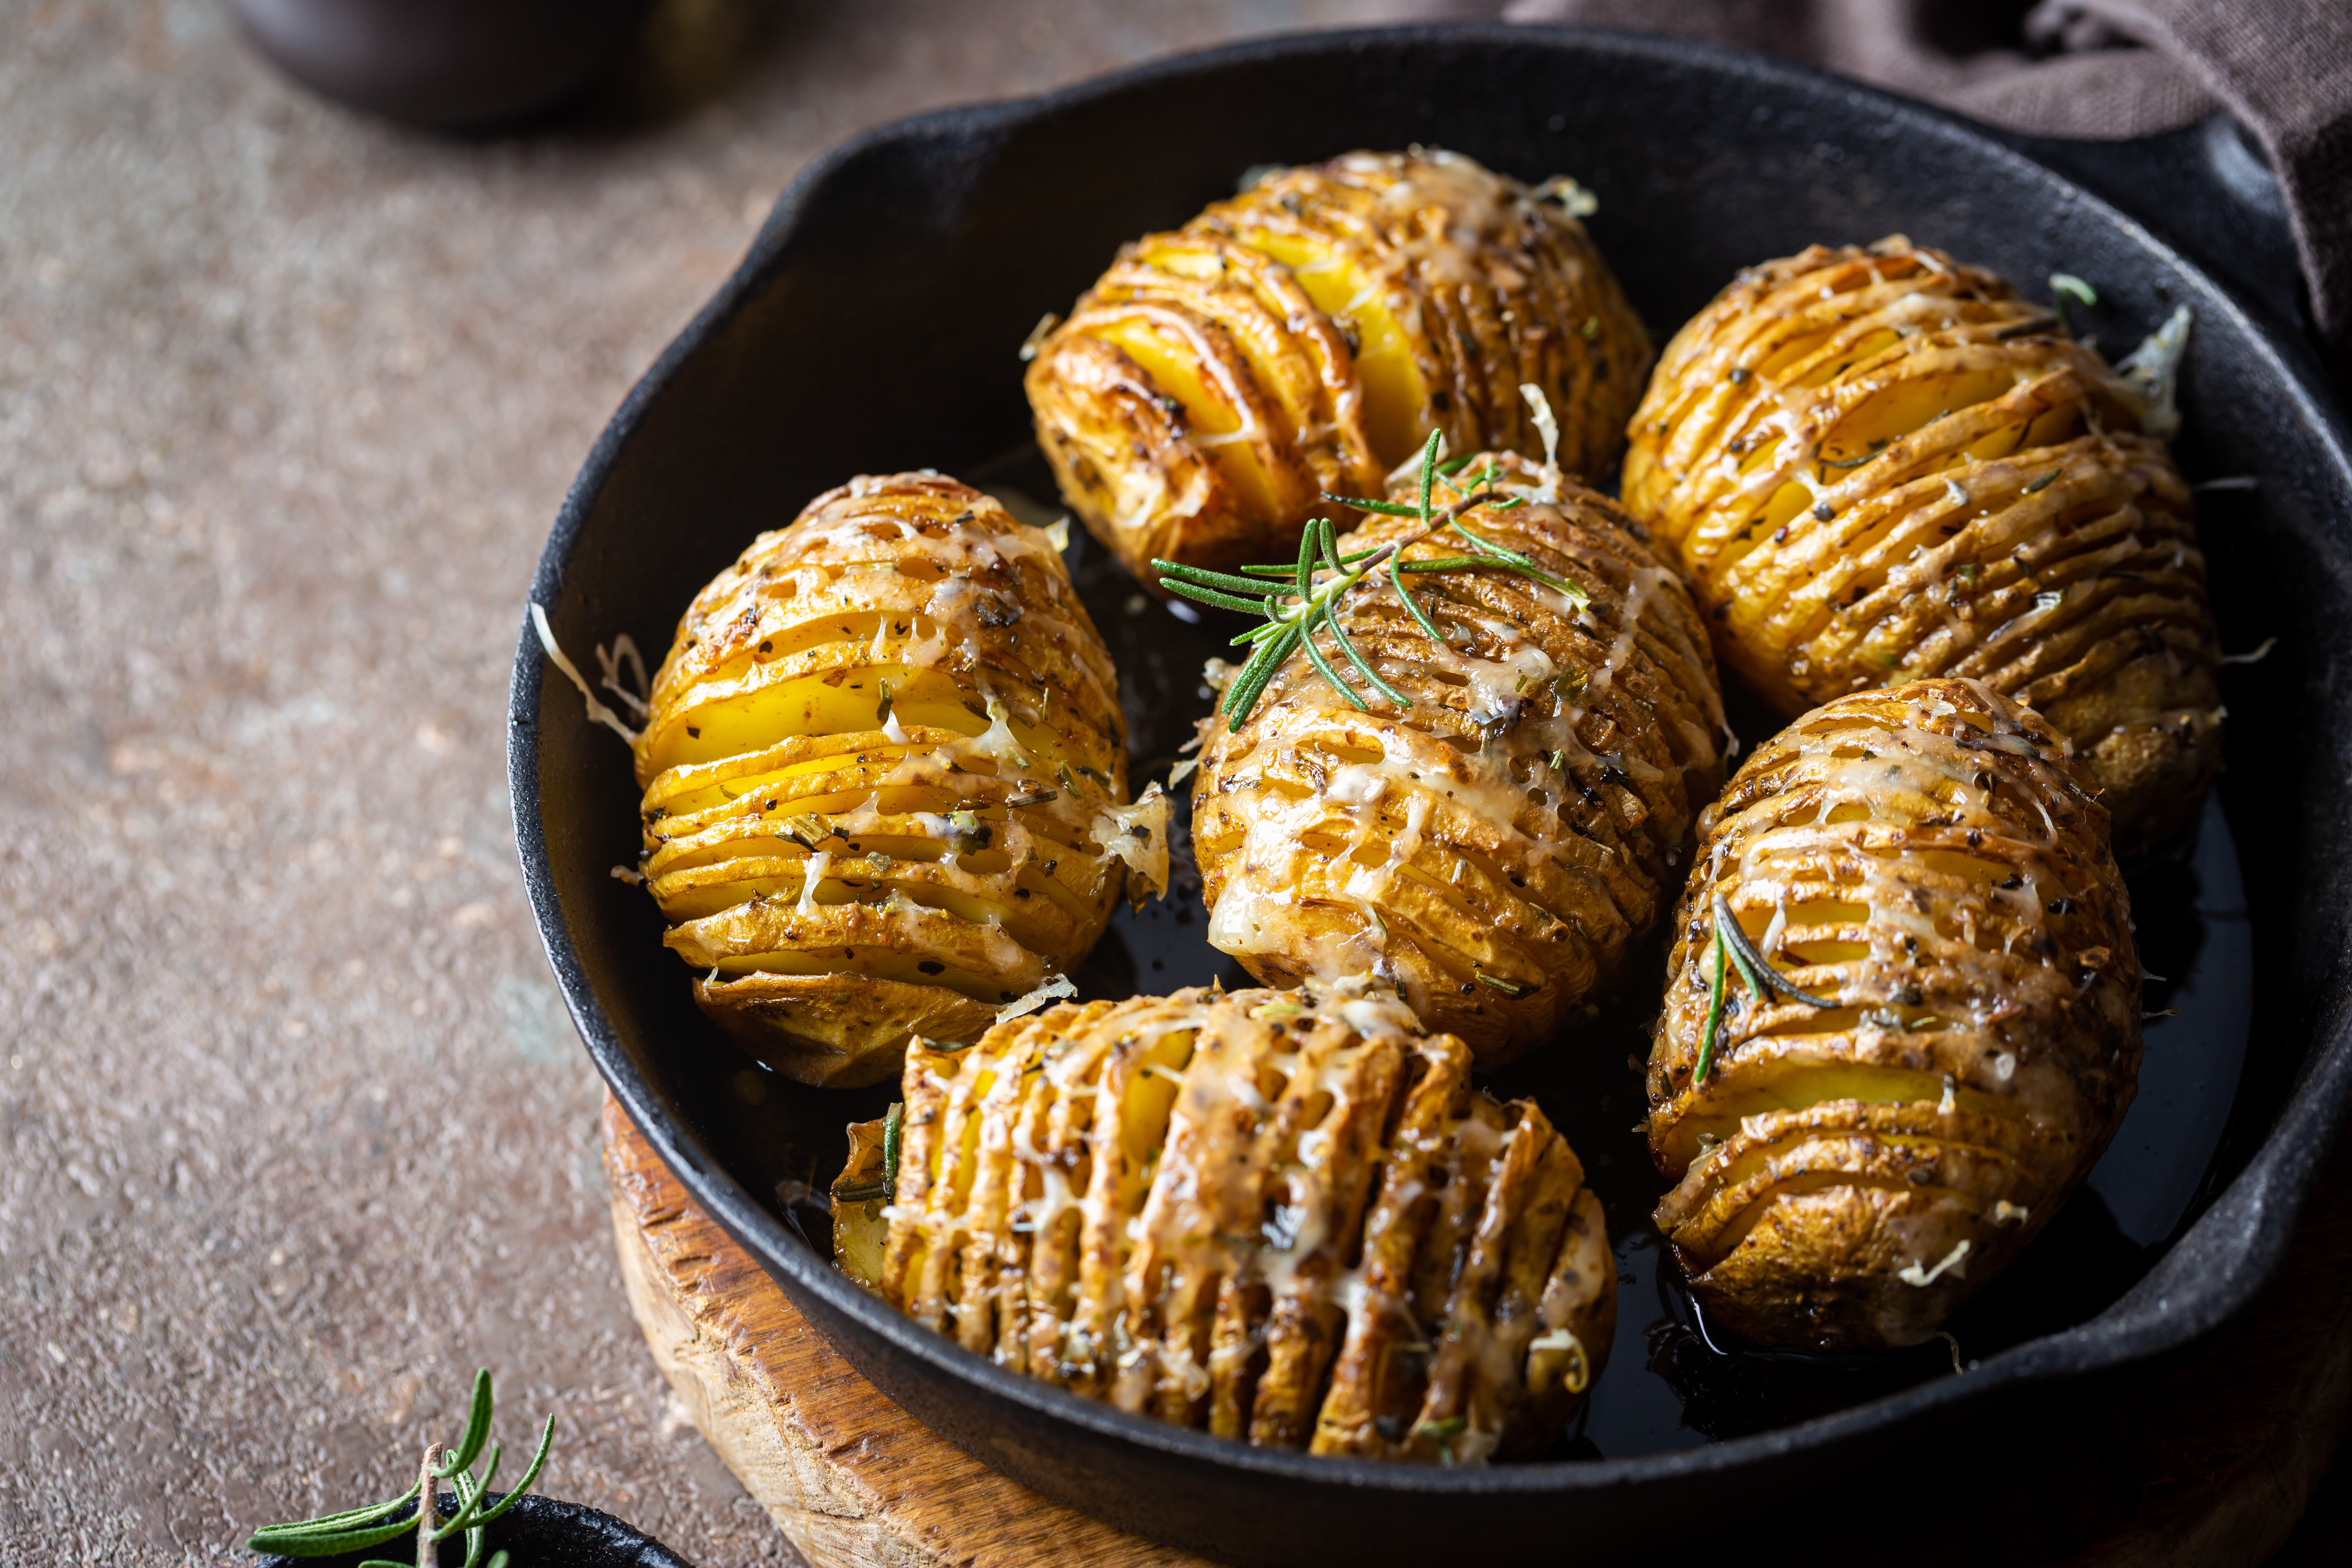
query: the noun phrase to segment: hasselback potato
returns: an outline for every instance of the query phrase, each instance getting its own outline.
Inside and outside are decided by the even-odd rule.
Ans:
[[[908,1054],[902,1121],[853,1129],[854,1161],[834,1189],[837,1247],[843,1266],[902,1311],[1002,1365],[1130,1411],[1262,1445],[1329,1454],[1465,1463],[1538,1452],[1558,1436],[1610,1351],[1617,1279],[1599,1206],[1571,1151],[1531,1102],[1498,1103],[1468,1085],[1469,1054],[1456,1038],[1426,1035],[1393,993],[1360,978],[1300,992],[1186,990],[1169,997],[1068,1005],[998,1026],[971,1048]]]
[[[1790,714],[1848,691],[1931,676],[1968,676],[2032,705],[2066,736],[2114,817],[2119,851],[2140,849],[2191,821],[2220,758],[2219,656],[2189,493],[2164,445],[2142,428],[2165,410],[1997,278],[1896,237],[1868,247],[1815,248],[1748,271],[1679,332],[1664,352],[1633,425],[1622,489],[1627,505],[1676,549],[1713,623],[1723,658]]]
[[[1112,666],[1053,542],[983,494],[933,473],[861,478],[815,499],[789,527],[762,535],[691,604],[656,680],[635,753],[645,816],[642,874],[671,926],[665,942],[700,971],[694,994],[706,1012],[778,1069],[813,1084],[868,1084],[895,1073],[908,1035],[971,1039],[1008,1005],[1078,962],[1100,934],[1125,868],[1157,884],[1166,867],[1165,801],[1126,802],[1124,728]]]
[[[1706,630],[1679,576],[1654,552],[1643,530],[1607,499],[1510,454],[1479,458],[1434,488],[1435,509],[1493,497],[1465,515],[1479,536],[1529,558],[1591,602],[1512,572],[1471,566],[1409,576],[1410,591],[1444,640],[1437,641],[1378,576],[1341,599],[1337,617],[1352,643],[1411,705],[1403,708],[1365,687],[1362,711],[1296,651],[1238,726],[1213,720],[1194,793],[1193,839],[1212,913],[1210,940],[1270,984],[1371,970],[1395,982],[1430,1026],[1461,1034],[1485,1067],[1507,1059],[1573,1021],[1671,903],[1698,809],[1717,788],[1724,719]],[[1374,549],[1424,531],[1416,519],[1377,516],[1339,542],[1342,553]],[[1464,540],[1446,529],[1404,548],[1406,563],[1464,557]]]
[[[2109,849],[2105,812],[2084,789],[2061,737],[2037,715],[1973,681],[1937,679],[1843,698],[1804,717],[1753,754],[1703,820],[1699,855],[1678,919],[1667,999],[1649,1065],[1650,1143],[1661,1170],[1678,1182],[1656,1212],[1706,1309],[1733,1333],[1761,1344],[1823,1348],[1904,1345],[1924,1339],[2038,1233],[2104,1151],[2133,1099],[2141,1055],[2140,974],[2125,889]]]
[[[1435,429],[1456,453],[1501,447],[1533,456],[1541,448],[1517,388],[1538,384],[1562,413],[1560,458],[1572,472],[1595,472],[1616,455],[1651,356],[1643,330],[1571,208],[1587,200],[1570,181],[1528,188],[1454,153],[1351,153],[1319,165],[1277,170],[1182,227],[1133,242],[1036,349],[1025,380],[1039,438],[1066,499],[1095,535],[1140,576],[1154,557],[1221,566],[1289,553],[1320,491],[1367,496]]]

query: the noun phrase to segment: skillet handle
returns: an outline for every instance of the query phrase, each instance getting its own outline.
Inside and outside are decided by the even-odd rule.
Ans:
[[[2106,199],[2191,259],[2279,329],[2316,347],[2317,339],[2284,195],[2252,135],[2225,111],[2202,121],[2158,135],[2119,141],[2093,141],[1996,132],[2008,144]]]

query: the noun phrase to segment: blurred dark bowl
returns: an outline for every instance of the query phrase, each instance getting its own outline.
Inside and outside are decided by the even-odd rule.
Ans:
[[[295,79],[329,98],[402,121],[445,129],[478,129],[522,119],[563,102],[593,84],[630,37],[651,0],[223,0],[262,51]]]

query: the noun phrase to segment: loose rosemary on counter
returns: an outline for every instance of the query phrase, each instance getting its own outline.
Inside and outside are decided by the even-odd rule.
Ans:
[[[480,1563],[488,1526],[517,1504],[539,1477],[551,1447],[554,1416],[547,1417],[533,1460],[520,1480],[495,1504],[485,1503],[500,1461],[501,1445],[488,1441],[486,1469],[478,1479],[471,1472],[488,1440],[493,1407],[491,1373],[483,1368],[475,1381],[467,1422],[459,1444],[453,1451],[437,1441],[426,1447],[416,1484],[389,1502],[257,1530],[247,1542],[248,1550],[300,1558],[338,1555],[381,1545],[406,1533],[417,1536],[417,1564],[433,1563],[436,1543],[462,1531],[466,1539],[465,1568],[504,1568],[509,1554],[502,1549]],[[438,1518],[437,1483],[450,1481],[457,1500],[457,1512],[445,1522]],[[409,1568],[408,1564],[387,1559],[368,1559],[360,1568]],[[394,1517],[414,1500],[419,1504],[415,1521]]]
[[[1421,526],[1406,537],[1367,550],[1341,555],[1330,519],[1316,518],[1307,525],[1296,566],[1245,565],[1238,575],[1163,560],[1153,561],[1160,587],[1203,604],[1263,616],[1265,624],[1233,638],[1234,645],[1254,645],[1253,654],[1231,678],[1221,708],[1236,731],[1292,652],[1303,650],[1321,677],[1360,710],[1370,705],[1318,645],[1317,635],[1328,629],[1333,645],[1379,695],[1403,710],[1412,700],[1385,681],[1347,635],[1336,614],[1341,602],[1370,577],[1386,582],[1424,632],[1441,644],[1447,639],[1406,587],[1404,575],[1465,570],[1505,570],[1553,587],[1581,610],[1590,601],[1580,586],[1545,571],[1532,559],[1472,531],[1461,520],[1479,506],[1500,511],[1525,505],[1525,498],[1496,492],[1492,463],[1465,487],[1471,492],[1442,510],[1433,510],[1432,495],[1437,475],[1455,476],[1475,459],[1465,457],[1440,464],[1441,435],[1433,433],[1422,450],[1418,505],[1325,493],[1322,499],[1368,512],[1412,519]],[[1402,552],[1445,530],[1468,543],[1475,554],[1407,561]]]

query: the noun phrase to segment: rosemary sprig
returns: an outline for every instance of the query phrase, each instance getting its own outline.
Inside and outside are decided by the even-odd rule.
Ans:
[[[883,1139],[884,1173],[877,1179],[836,1188],[832,1195],[838,1201],[845,1203],[866,1202],[877,1199],[894,1200],[902,1145],[904,1102],[892,1102],[886,1116]],[[950,1047],[933,1047],[935,1050],[968,1048],[967,1044]]]
[[[1704,1081],[1712,1069],[1722,1020],[1727,1005],[1728,973],[1735,969],[1759,1004],[1773,994],[1820,1010],[1837,1006],[1836,1001],[1819,997],[1799,989],[1767,961],[1732,915],[1724,894],[1719,889],[1714,894],[1713,975],[1706,1027],[1694,1072],[1693,1084]]]
[[[417,1563],[434,1562],[436,1543],[463,1531],[466,1539],[465,1568],[480,1565],[488,1526],[520,1500],[542,1471],[551,1443],[554,1417],[547,1417],[535,1455],[521,1479],[495,1504],[485,1503],[501,1457],[501,1445],[488,1440],[493,1408],[492,1374],[483,1368],[475,1381],[467,1426],[454,1450],[436,1441],[426,1447],[415,1485],[385,1503],[259,1529],[247,1540],[247,1550],[300,1558],[333,1556],[382,1545],[405,1534],[417,1537]],[[437,1482],[450,1481],[458,1500],[456,1513],[445,1521],[437,1516]],[[408,1568],[407,1564],[385,1559],[368,1559],[360,1568]],[[504,1549],[491,1554],[484,1568],[504,1568],[509,1554]],[[478,1479],[471,1473],[487,1445],[486,1468]],[[418,1505],[415,1520],[396,1517],[414,1500]]]
[[[1543,569],[1535,560],[1472,531],[1462,520],[1480,506],[1499,511],[1524,504],[1524,498],[1496,493],[1492,463],[1465,487],[1470,492],[1441,510],[1433,505],[1435,479],[1461,474],[1475,458],[1472,456],[1440,463],[1442,436],[1433,432],[1422,450],[1417,504],[1326,494],[1322,499],[1373,514],[1410,519],[1419,526],[1403,539],[1343,555],[1328,517],[1308,521],[1294,565],[1248,564],[1231,574],[1156,559],[1160,587],[1204,605],[1264,616],[1264,624],[1233,638],[1234,646],[1251,645],[1253,653],[1228,682],[1221,710],[1236,731],[1290,656],[1302,651],[1320,677],[1359,710],[1370,709],[1364,694],[1318,641],[1328,631],[1333,650],[1360,677],[1363,688],[1401,709],[1412,707],[1412,700],[1387,682],[1346,632],[1338,613],[1343,601],[1369,580],[1386,584],[1425,634],[1442,644],[1444,635],[1406,586],[1406,575],[1471,570],[1504,570],[1552,587],[1580,610],[1590,602],[1582,587]],[[1407,562],[1403,551],[1443,531],[1474,553]]]

